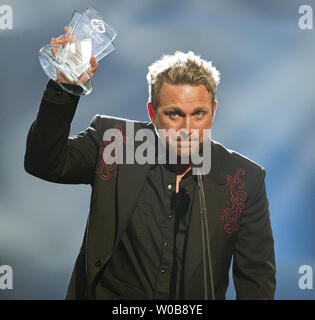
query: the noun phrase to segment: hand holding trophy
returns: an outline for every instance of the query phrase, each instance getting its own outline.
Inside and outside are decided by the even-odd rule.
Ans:
[[[68,43],[74,43],[75,41],[75,34],[72,34],[72,39],[70,36],[72,32],[72,28],[70,27],[65,26],[65,30],[67,35],[62,35],[57,38],[52,38],[50,42],[51,47],[51,51],[53,55],[56,59],[60,47],[61,45],[63,49]],[[87,83],[89,79],[89,77],[92,79],[98,67],[98,63],[93,55],[90,59],[90,66],[87,71],[83,72],[79,77],[79,81],[83,84]],[[56,69],[56,81],[60,83],[71,84],[76,85],[75,81],[70,81],[60,70]]]
[[[39,50],[39,59],[42,67],[49,78],[57,82],[65,90],[76,95],[88,95],[92,90],[92,78],[98,66],[98,61],[115,49],[115,47],[112,43],[117,34],[110,24],[93,9],[89,8],[81,14],[78,10],[74,12],[70,21],[65,28],[66,34],[62,35],[57,38],[52,38],[50,44],[43,47]]]

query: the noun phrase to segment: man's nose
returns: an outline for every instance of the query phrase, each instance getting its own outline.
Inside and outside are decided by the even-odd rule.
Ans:
[[[184,120],[182,127],[180,131],[180,134],[184,139],[189,137],[190,136],[192,131],[191,128],[191,121],[189,117],[186,117]]]

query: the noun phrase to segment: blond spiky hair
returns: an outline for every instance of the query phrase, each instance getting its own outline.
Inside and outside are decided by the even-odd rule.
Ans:
[[[204,60],[191,51],[187,53],[177,51],[172,55],[163,55],[161,59],[154,62],[148,67],[149,71],[146,78],[149,86],[149,101],[155,109],[160,105],[159,95],[163,82],[166,82],[177,85],[183,84],[198,85],[204,85],[208,92],[210,93],[213,107],[216,94],[216,87],[220,81],[220,72],[213,66],[211,61]]]

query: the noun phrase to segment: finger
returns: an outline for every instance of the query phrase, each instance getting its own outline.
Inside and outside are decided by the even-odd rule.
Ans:
[[[57,49],[53,47],[51,47],[51,50],[54,57],[56,56],[58,49]],[[52,38],[50,42],[50,45],[55,46],[56,44],[56,39],[54,38]]]
[[[66,44],[71,40],[64,35],[62,35],[57,38],[51,38],[50,45],[58,47],[60,46],[64,46]],[[54,57],[57,55],[59,49],[57,48],[52,47],[51,50]]]
[[[51,47],[52,45],[51,50],[53,55],[56,56],[59,50],[59,48],[57,47],[59,47],[65,43],[64,41],[58,40],[56,38],[52,38],[50,42]]]
[[[71,35],[72,42],[76,41],[77,39],[76,34],[73,32]],[[71,31],[72,33],[72,31],[71,27],[69,27]]]
[[[70,37],[66,35],[60,35],[57,39],[56,37],[57,42],[58,40],[63,41],[70,41]]]
[[[91,78],[93,78],[94,75],[96,71],[96,69],[93,69],[91,66],[90,69],[89,67],[87,71]]]
[[[91,68],[91,72],[92,72],[94,73],[97,69],[99,64],[96,60],[94,56],[92,56],[90,60],[90,65],[92,66],[88,69],[90,70]]]
[[[57,38],[55,39],[54,37],[54,42],[53,44],[57,46],[63,45],[61,46],[63,46],[67,44],[69,41],[70,43],[70,38],[67,37],[63,35],[64,36],[60,36]]]
[[[66,36],[70,38],[72,32],[72,28],[67,26],[66,25],[64,29],[66,32]]]
[[[91,77],[92,79],[92,75],[87,72],[85,72],[81,74],[78,78],[81,83],[86,84],[89,80]]]
[[[64,29],[66,33],[66,36],[70,38],[71,39],[72,37],[72,40],[76,40],[74,39],[73,38],[74,35],[71,36],[72,31],[72,27],[65,26]]]

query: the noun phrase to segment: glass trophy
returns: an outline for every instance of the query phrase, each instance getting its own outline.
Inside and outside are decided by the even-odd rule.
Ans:
[[[90,66],[90,59],[93,55],[97,62],[115,49],[113,42],[117,34],[111,25],[97,12],[93,8],[89,8],[81,14],[79,11],[74,11],[71,19],[67,26],[70,31],[69,36],[71,40],[65,45],[56,46],[51,44],[43,46],[39,51],[39,60],[42,68],[49,78],[57,82],[65,90],[76,95],[88,95],[92,90],[92,80],[88,70]]]

